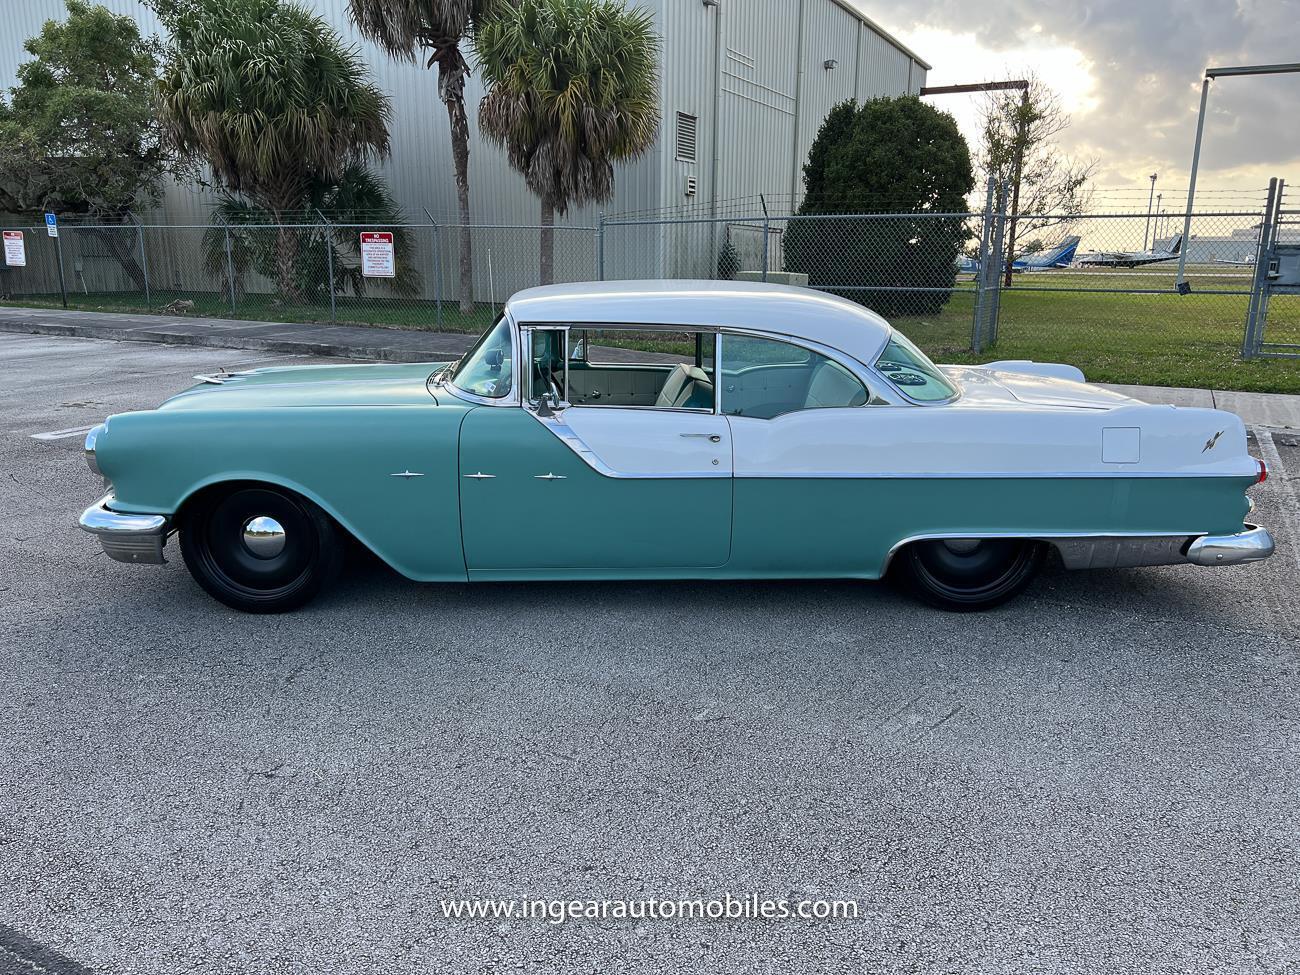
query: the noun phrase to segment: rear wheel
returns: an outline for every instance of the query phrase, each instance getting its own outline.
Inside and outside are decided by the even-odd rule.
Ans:
[[[315,505],[289,492],[262,486],[248,486],[208,493],[195,500],[180,522],[180,542],[183,559],[195,580],[210,595],[233,608],[252,613],[273,613],[295,609],[309,602],[339,571],[344,553],[338,530],[330,518]]]
[[[909,592],[933,606],[952,611],[974,611],[996,606],[1016,596],[1029,585],[1045,558],[1046,544],[1038,541],[1015,539],[945,539],[914,542],[897,554],[891,569],[892,576]]]

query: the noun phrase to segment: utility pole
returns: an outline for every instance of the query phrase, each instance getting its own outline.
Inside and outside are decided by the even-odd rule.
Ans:
[[[1143,250],[1148,250],[1148,237],[1150,233],[1156,182],[1158,173],[1152,173],[1149,178],[1151,183],[1148,205],[1148,210],[1144,232],[1144,237]]]
[[[934,95],[975,93],[1010,90],[1018,90],[1022,92],[1018,130],[1016,138],[1016,151],[1013,166],[1011,207],[1006,251],[1005,286],[1010,287],[1012,283],[1012,266],[1015,259],[1015,251],[1020,187],[1029,123],[1029,81],[1025,79],[991,82],[921,87],[920,96]]]

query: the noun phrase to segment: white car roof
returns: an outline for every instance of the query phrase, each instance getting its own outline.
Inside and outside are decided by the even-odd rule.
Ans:
[[[518,324],[600,324],[734,327],[805,339],[842,351],[864,363],[873,362],[887,341],[892,329],[883,318],[855,302],[807,288],[748,282],[693,280],[632,280],[577,283],[530,288],[516,293],[506,304],[506,311]]]

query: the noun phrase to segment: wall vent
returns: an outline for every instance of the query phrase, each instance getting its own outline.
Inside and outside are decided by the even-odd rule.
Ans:
[[[697,161],[697,132],[698,120],[696,116],[678,112],[676,116],[676,160],[693,163]]]
[[[688,175],[685,179],[684,191],[686,196],[690,197],[696,195],[697,189],[697,177],[693,175]]]

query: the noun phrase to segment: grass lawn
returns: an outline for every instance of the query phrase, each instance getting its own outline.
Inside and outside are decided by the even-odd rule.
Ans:
[[[971,323],[975,295],[968,282],[962,282],[942,311],[934,316],[898,317],[893,323],[938,361],[960,363],[1013,359],[1066,362],[1080,367],[1091,381],[1300,393],[1300,359],[1239,359],[1248,295],[1210,293],[1248,289],[1250,269],[1188,268],[1193,290],[1189,295],[1139,293],[1148,290],[1173,290],[1174,267],[1068,270],[1019,275],[1002,295],[998,341],[977,355],[970,351]],[[329,306],[284,304],[269,296],[249,295],[241,299],[233,316],[228,301],[213,293],[156,292],[147,304],[139,294],[69,294],[69,308],[107,312],[158,313],[173,299],[194,301],[193,316],[293,322],[329,322]],[[454,302],[443,302],[440,325],[433,301],[382,298],[339,298],[336,309],[337,323],[478,333],[490,324],[499,308],[483,304],[463,316]],[[1300,344],[1300,297],[1276,296],[1270,305],[1266,342]],[[59,308],[58,295],[19,297],[1,304]],[[1109,293],[1089,293],[1086,288],[1114,289]]]

